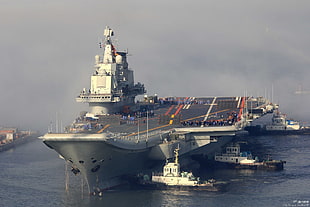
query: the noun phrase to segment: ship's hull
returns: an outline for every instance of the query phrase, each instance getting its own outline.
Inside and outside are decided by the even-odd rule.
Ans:
[[[245,127],[245,130],[248,131],[249,135],[257,136],[260,135],[301,135],[310,134],[310,129],[306,129],[292,130],[267,130],[259,125],[255,126],[249,126]]]
[[[284,169],[284,164],[287,162],[280,160],[281,161],[274,160],[272,161],[265,161],[254,163],[243,164],[237,163],[231,163],[219,162],[215,161],[214,166],[220,168],[226,168],[239,169],[243,169],[260,170],[269,170],[273,171],[282,170]]]
[[[146,163],[146,157],[149,151],[149,147],[142,150],[125,150],[112,146],[104,141],[82,141],[45,141],[46,144],[54,149],[69,162],[73,169],[79,170],[86,180],[89,187],[89,192],[99,191],[113,187],[122,184],[121,177],[128,174],[135,173],[140,170],[141,170],[151,163]]]
[[[139,184],[136,186],[143,189],[158,190],[170,190],[189,191],[193,191],[191,190],[200,191],[209,191],[213,192],[222,191],[224,190],[227,183],[222,183],[216,184],[218,183],[210,184],[206,184],[188,185],[167,185],[163,183],[159,183],[152,182],[148,183]]]
[[[72,172],[77,173],[81,173],[85,179],[89,189],[89,193],[94,193],[120,185],[126,182],[126,177],[140,173],[147,173],[159,169],[165,161],[165,159],[160,160],[152,158],[151,153],[153,147],[158,147],[158,145],[147,147],[140,147],[136,149],[125,149],[110,143],[102,139],[100,140],[92,139],[69,139],[67,138],[62,140],[44,140],[44,143],[62,156],[72,167]],[[212,142],[180,155],[180,164],[185,167],[195,162],[191,157],[198,156],[208,156],[213,155],[216,151],[220,150],[223,145],[231,141],[234,136],[224,136],[218,138],[217,142]],[[181,143],[183,145],[183,147],[185,143]]]

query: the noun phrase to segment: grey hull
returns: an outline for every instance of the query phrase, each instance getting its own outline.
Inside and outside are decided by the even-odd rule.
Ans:
[[[45,141],[46,144],[54,149],[69,162],[74,169],[78,169],[84,177],[89,187],[89,192],[102,190],[121,184],[121,176],[133,173],[143,169],[147,166],[146,159],[149,150],[147,147],[143,150],[125,150],[112,146],[104,141]]]
[[[151,153],[151,149],[158,146],[153,146],[135,149],[125,149],[114,145],[104,140],[91,140],[82,138],[80,139],[74,139],[70,141],[69,139],[61,140],[45,140],[44,143],[62,156],[72,167],[72,169],[81,173],[85,179],[88,186],[89,193],[101,191],[113,187],[117,186],[125,182],[123,178],[129,175],[134,175],[143,172],[149,172],[161,166],[165,161],[165,159],[160,160],[156,159],[152,159]],[[183,166],[188,165],[194,162],[190,157],[197,154],[207,156],[214,155],[214,152],[220,150],[221,146],[231,141],[232,136],[227,136],[225,137],[220,137],[217,142],[213,142],[184,153],[180,157],[180,161]]]

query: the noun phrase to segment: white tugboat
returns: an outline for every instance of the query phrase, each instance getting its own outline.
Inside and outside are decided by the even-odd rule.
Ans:
[[[233,167],[235,168],[244,169],[253,169],[274,170],[283,170],[283,166],[286,161],[278,160],[272,160],[270,159],[262,161],[259,161],[258,157],[253,158],[252,153],[250,152],[240,152],[240,146],[241,145],[237,144],[235,145],[226,147],[226,153],[218,154],[215,155],[215,161],[219,163],[223,163]]]
[[[297,121],[292,120],[288,119],[286,115],[281,113],[277,110],[273,115],[271,124],[261,125],[253,125],[245,127],[245,130],[249,132],[250,135],[293,135],[306,134],[310,134],[310,127],[308,126],[301,126],[301,124]]]
[[[240,145],[233,145],[235,146],[230,146],[226,147],[226,153],[218,154],[215,155],[215,161],[238,165],[248,164],[252,164],[256,162],[258,162],[258,158],[253,159],[251,152],[240,152]]]
[[[177,148],[174,150],[175,156],[175,162],[168,162],[164,165],[162,173],[153,173],[152,176],[151,181],[147,181],[147,177],[144,177],[144,181],[143,185],[161,189],[173,188],[184,189],[195,189],[200,190],[217,191],[221,190],[226,183],[222,182],[218,182],[213,179],[206,181],[202,181],[199,177],[195,177],[192,172],[180,172],[180,165],[178,161],[178,153],[181,148]]]

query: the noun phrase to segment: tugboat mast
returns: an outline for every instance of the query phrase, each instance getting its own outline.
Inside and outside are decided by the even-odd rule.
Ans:
[[[175,156],[175,164],[178,164],[178,160],[179,152],[180,148],[179,147],[174,150]]]

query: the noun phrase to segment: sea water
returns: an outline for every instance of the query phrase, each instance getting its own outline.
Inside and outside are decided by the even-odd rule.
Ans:
[[[145,190],[128,187],[124,187],[104,192],[101,197],[87,195],[85,183],[81,177],[70,173],[67,180],[64,160],[60,159],[57,153],[45,146],[40,139],[18,146],[13,149],[0,153],[0,207],[19,206],[25,207],[36,206],[52,207],[59,206],[69,207],[78,206],[123,206],[128,207],[149,206],[153,207],[168,206],[174,207],[197,206],[235,207],[246,206],[310,206],[310,135],[301,135],[297,136],[262,136],[245,138],[251,143],[251,150],[254,155],[269,155],[273,158],[286,161],[283,171],[266,171],[219,169],[212,170],[204,169],[199,172],[201,176],[229,182],[226,190],[222,192],[190,191],[166,190]],[[69,188],[66,190],[66,182]]]

